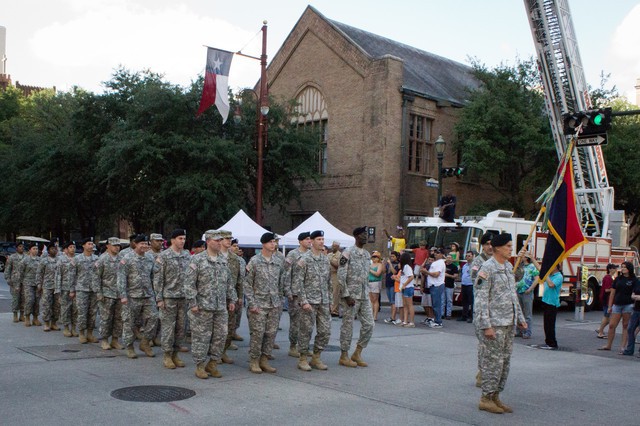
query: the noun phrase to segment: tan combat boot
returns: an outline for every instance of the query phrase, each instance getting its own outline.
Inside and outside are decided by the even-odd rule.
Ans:
[[[23,322],[24,320],[24,315],[23,311],[20,311],[19,314],[19,322]]]
[[[39,320],[37,316],[35,315],[34,314],[32,324],[35,326],[41,326],[42,324]]]
[[[488,412],[498,414],[503,414],[504,410],[498,406],[492,398],[492,394],[485,396],[483,395],[480,400],[479,406],[479,410],[487,411]]]
[[[31,325],[30,315],[25,315],[24,317],[24,321],[25,327],[31,327],[32,323]]]
[[[273,349],[278,349],[276,350],[280,349],[280,346],[276,343],[273,344]]]
[[[151,350],[149,339],[148,341],[144,336],[139,345],[139,349],[144,352],[147,357],[154,357],[155,355],[152,349]]]
[[[112,336],[110,346],[114,349],[119,350],[123,349],[123,347],[118,341],[118,337],[114,336]]]
[[[481,373],[479,370],[476,375],[476,381],[475,386],[479,388],[481,388],[482,384],[482,378]]]
[[[234,351],[238,350],[238,346],[233,343],[230,343],[227,349],[230,350],[234,350]]]
[[[210,361],[206,364],[205,369],[206,372],[210,375],[215,378],[220,378],[223,376],[222,375],[217,368],[217,364],[214,360],[210,359]]]
[[[131,359],[135,359],[138,357],[134,349],[134,348],[133,344],[131,344],[127,346],[127,357]]]
[[[311,361],[309,363],[310,367],[320,370],[327,370],[328,368],[326,364],[324,364],[320,358],[320,352],[315,352],[314,350]]]
[[[108,338],[103,338],[101,341],[101,348],[104,350],[110,350],[111,348],[111,346],[108,341]]]
[[[187,353],[189,352],[189,348],[186,346],[180,346],[179,348],[179,352]]]
[[[153,346],[160,347],[161,347],[161,339],[157,337],[155,337],[152,342],[153,342]]]
[[[80,330],[79,333],[79,341],[81,344],[85,344],[89,342],[88,341],[86,337],[86,330]]]
[[[234,360],[227,355],[226,351],[222,353],[221,360],[224,363],[229,364],[233,364],[234,362]]]
[[[357,345],[356,349],[352,356],[351,355],[351,360],[355,362],[360,367],[367,367],[368,365],[361,357],[361,353],[363,349],[360,345]]]
[[[86,336],[88,342],[91,343],[97,343],[98,341],[98,339],[93,335],[93,331],[92,329],[88,329]]]
[[[239,335],[236,333],[234,333],[232,337],[232,340],[237,341],[244,341],[244,338]]]
[[[73,337],[79,337],[79,334],[76,328],[76,325],[74,324],[73,323],[70,329],[71,333]]]
[[[297,367],[299,369],[305,371],[310,371],[312,370],[308,362],[307,358],[307,354],[300,354],[299,361]]]
[[[297,349],[295,344],[291,344],[290,347],[288,354],[290,356],[295,358],[299,358],[300,356],[300,354]]]
[[[51,321],[50,324],[50,329],[53,331],[58,331],[61,329],[57,326],[57,322],[55,321]]]
[[[277,369],[269,365],[268,361],[269,361],[267,356],[263,354],[260,358],[259,361],[259,366],[261,370],[267,373],[276,373]]]
[[[341,356],[339,360],[339,365],[341,365],[347,367],[357,367],[357,363],[349,359],[348,352],[346,351],[341,351]]]
[[[72,337],[72,334],[68,325],[66,325],[64,326],[63,335],[65,337]]]
[[[45,332],[49,332],[50,330],[50,322],[46,321],[44,323],[43,331]]]
[[[171,352],[165,352],[163,356],[163,366],[168,369],[176,369],[176,366],[173,361]]]
[[[256,359],[251,358],[249,361],[249,370],[253,373],[257,374],[261,374],[263,372],[259,365],[259,361],[256,357]]]
[[[179,368],[181,368],[185,367],[185,363],[179,358],[177,350],[172,353],[172,360],[175,366]]]
[[[204,362],[196,364],[195,376],[201,379],[208,379],[209,375],[208,374],[205,370],[205,366]]]
[[[499,392],[498,394],[497,392],[493,394],[493,398],[492,398],[496,405],[500,408],[506,413],[513,413],[513,409],[509,406],[505,405],[499,398]]]
[[[15,323],[19,322],[19,316],[17,312],[14,312],[13,315],[13,322]]]

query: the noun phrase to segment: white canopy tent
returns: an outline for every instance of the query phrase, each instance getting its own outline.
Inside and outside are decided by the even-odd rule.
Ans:
[[[231,219],[219,228],[221,230],[226,230],[232,232],[234,238],[238,239],[239,245],[242,247],[255,248],[261,248],[262,246],[260,239],[263,234],[270,231],[265,229],[252,220],[243,210],[239,210]]]
[[[294,229],[283,236],[280,240],[280,246],[289,248],[298,245],[298,235],[303,232],[312,232],[316,230],[320,230],[324,231],[325,243],[327,246],[331,244],[335,241],[339,242],[341,247],[349,247],[355,245],[355,238],[352,236],[341,231],[324,218],[319,212],[315,212],[314,214]]]

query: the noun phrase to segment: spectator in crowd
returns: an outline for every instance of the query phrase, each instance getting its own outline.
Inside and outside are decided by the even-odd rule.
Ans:
[[[601,287],[600,292],[600,300],[602,305],[603,313],[603,317],[601,321],[600,327],[596,331],[597,337],[603,339],[607,337],[604,333],[604,329],[609,323],[609,298],[613,282],[617,269],[617,265],[611,264],[611,263],[607,265],[607,273],[603,278]]]
[[[382,284],[382,278],[384,277],[385,267],[381,260],[381,254],[377,251],[373,251],[371,257],[371,264],[369,270],[368,282],[369,298],[371,302],[373,313],[374,321],[377,321],[377,317],[380,307],[380,295]]]
[[[413,305],[414,285],[414,278],[413,269],[411,266],[411,255],[405,251],[400,258],[400,289],[402,293],[403,304],[405,308],[403,314],[403,319],[402,326],[411,328],[415,327],[414,320],[414,316],[415,314]]]
[[[456,202],[456,198],[449,189],[447,190],[444,196],[441,197],[439,205],[440,211],[440,218],[447,222],[454,222]]]
[[[397,228],[397,237],[391,236],[386,229],[382,229],[384,233],[390,242],[392,251],[395,251],[401,254],[405,250],[406,246],[406,242],[404,233],[404,229],[399,225]]]
[[[434,314],[434,322],[430,323],[431,328],[442,328],[442,300],[444,292],[444,288],[446,267],[443,251],[437,248],[434,253],[436,259],[430,266],[428,271],[423,271],[427,276],[428,286],[429,286]]]
[[[451,255],[447,255],[445,262],[446,267],[445,272],[445,292],[444,297],[442,301],[442,312],[447,320],[450,320],[452,317],[452,312],[453,296],[455,285],[455,281],[458,277],[459,269],[453,262]]]
[[[391,315],[389,318],[385,319],[385,323],[395,323],[397,311],[395,303],[395,291],[394,287],[395,281],[394,276],[398,273],[399,269],[399,260],[398,262],[399,255],[396,251],[390,253],[390,258],[386,260],[385,275],[385,282],[386,294],[391,307]]]
[[[461,272],[461,278],[462,316],[456,321],[465,321],[468,323],[472,322],[473,292],[473,282],[471,278],[471,267],[474,257],[474,252],[470,250],[466,252],[465,258],[466,262],[463,266]]]
[[[524,339],[530,339],[532,332],[532,312],[534,296],[534,291],[539,282],[538,280],[540,264],[527,252],[524,257],[524,273],[523,277],[516,285],[516,289],[520,305],[527,323],[527,329],[522,330],[518,329],[516,332],[516,337],[520,336]]]
[[[423,308],[426,315],[425,320],[421,322],[426,325],[430,325],[434,320],[434,313],[432,305],[432,300],[429,287],[426,273],[429,269],[431,265],[435,260],[434,252],[435,248],[433,248],[428,258],[421,269],[421,275],[425,277],[422,283],[422,290],[421,305]]]
[[[623,330],[627,330],[629,322],[634,306],[631,296],[633,292],[633,288],[637,281],[634,271],[632,262],[623,262],[620,267],[620,273],[614,281],[610,291],[608,312],[610,313],[608,336],[607,344],[598,350],[611,350],[615,336],[616,329],[621,319],[623,324]],[[627,333],[623,331],[621,349],[619,353],[622,354],[627,345]]]
[[[414,268],[415,286],[420,286],[421,282],[421,277],[420,268],[423,267],[429,256],[429,251],[426,247],[427,243],[423,239],[416,248],[412,247],[412,251],[414,255]]]
[[[453,242],[450,246],[450,250],[448,254],[449,255],[450,255],[455,266],[459,268],[460,266],[461,255],[460,250],[459,244],[457,242]]]
[[[627,344],[626,348],[623,352],[623,355],[631,356],[634,352],[636,335],[637,335],[637,330],[640,325],[640,280],[636,280],[632,290],[631,298],[634,302],[634,309],[627,330]]]
[[[553,269],[555,269],[547,278],[544,284],[544,291],[542,299],[543,313],[543,325],[545,337],[545,345],[542,345],[538,348],[548,350],[558,350],[558,345],[555,333],[555,329],[557,309],[560,305],[560,294],[563,281],[562,264],[561,262]],[[526,329],[522,331],[527,332]]]

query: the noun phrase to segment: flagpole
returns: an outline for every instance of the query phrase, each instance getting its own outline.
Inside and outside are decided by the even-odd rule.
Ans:
[[[262,225],[263,165],[263,150],[266,137],[266,118],[262,111],[265,107],[268,108],[267,81],[266,69],[267,61],[267,55],[266,51],[267,45],[267,21],[264,20],[262,30],[262,53],[260,58],[261,68],[260,88],[259,97],[258,130],[257,141],[257,166],[256,189],[256,209],[255,220],[258,225]]]
[[[536,230],[538,221],[539,221],[542,215],[546,209],[547,208],[543,205],[540,210],[537,216],[532,225],[529,233],[528,236],[523,245],[523,248],[526,248],[531,240],[534,232]],[[522,259],[522,255],[520,253],[517,258],[513,268],[513,272],[515,273],[518,268],[520,263]]]

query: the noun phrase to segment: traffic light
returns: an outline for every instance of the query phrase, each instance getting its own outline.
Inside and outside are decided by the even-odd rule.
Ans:
[[[448,177],[458,177],[458,178],[466,174],[466,167],[447,167],[441,169],[441,175],[443,178]]]
[[[582,130],[578,136],[580,137],[584,137],[602,134],[606,133],[611,127],[612,109],[608,107],[607,108],[603,108],[573,113],[568,113],[563,115],[563,130],[565,135],[574,135],[579,125],[582,124]]]

